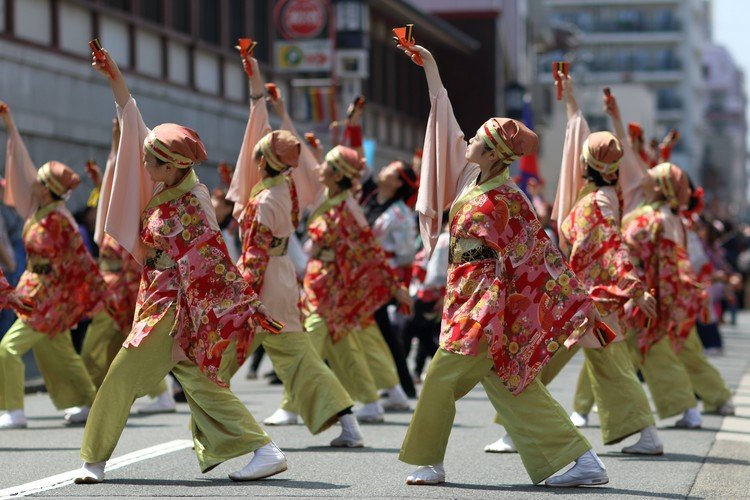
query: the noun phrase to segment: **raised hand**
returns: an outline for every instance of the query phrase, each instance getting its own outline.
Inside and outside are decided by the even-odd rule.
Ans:
[[[102,49],[100,53],[92,52],[92,67],[98,72],[110,80],[110,70],[115,76],[113,79],[120,75],[119,68],[113,58],[111,57],[106,49]]]
[[[87,161],[85,166],[85,170],[95,186],[99,187],[102,183],[102,173],[100,168],[95,161]]]
[[[13,123],[11,111],[9,106],[4,101],[0,100],[0,116],[6,125],[9,130],[13,128]]]
[[[437,64],[432,54],[425,48],[419,45],[413,45],[408,48],[398,43],[397,48],[402,51],[417,65],[420,58],[424,69],[428,84],[429,90],[431,96],[436,96],[438,92],[443,86],[439,73]]]
[[[613,120],[620,120],[620,112],[618,104],[616,99],[614,95],[610,94],[609,96],[603,96],[603,100],[604,110]]]

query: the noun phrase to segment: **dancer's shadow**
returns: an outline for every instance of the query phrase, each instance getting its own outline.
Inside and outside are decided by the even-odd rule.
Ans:
[[[623,461],[637,461],[641,462],[645,461],[662,462],[677,462],[700,463],[726,465],[740,465],[745,466],[750,465],[750,461],[730,458],[708,456],[666,452],[664,455],[659,456],[637,455],[631,455],[613,452],[597,454],[600,457],[617,458]]]
[[[311,447],[299,448],[282,447],[284,452],[317,452],[330,453],[334,452],[353,453],[369,453],[373,452],[378,453],[398,453],[400,450],[396,448],[377,448],[371,447],[353,448],[349,448],[325,446],[309,446]]]
[[[115,478],[107,480],[106,484],[149,486],[173,486],[200,487],[216,487],[220,485],[241,485],[243,482],[234,482],[227,478],[198,478],[190,480],[180,479],[161,479]],[[298,481],[281,478],[269,478],[257,481],[247,482],[248,485],[252,484],[253,487],[269,486],[296,489],[319,490],[331,490],[346,489],[352,487],[349,485],[343,485],[324,482],[312,481]]]
[[[552,488],[541,485],[480,485],[446,482],[439,486],[446,489],[454,488],[459,489],[484,491],[509,492],[515,492],[519,494],[536,495],[542,494],[571,496],[571,488]],[[638,497],[642,498],[647,497],[674,499],[685,499],[684,495],[617,488],[612,488],[605,486],[598,486],[589,488],[583,487],[575,489],[575,495],[597,495],[602,496],[621,495]]]

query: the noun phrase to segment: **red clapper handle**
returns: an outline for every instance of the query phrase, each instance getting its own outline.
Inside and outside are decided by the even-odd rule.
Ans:
[[[405,48],[411,50],[416,43],[413,33],[413,25],[408,25],[403,27],[393,28],[392,31],[394,33],[396,41]],[[415,56],[414,60],[419,66],[423,66],[423,62],[420,55],[415,52],[413,52]]]
[[[103,51],[101,45],[98,38],[90,41],[89,46],[94,54],[96,59],[101,62],[104,62],[106,70],[108,74],[110,79],[114,79],[114,73],[111,67],[108,62],[106,54]]]
[[[245,60],[253,56],[253,52],[257,45],[257,42],[249,38],[238,38],[238,45],[234,47],[240,51],[241,57]],[[252,77],[253,75],[252,67],[248,60],[248,64],[245,65],[245,70],[248,77]]]
[[[558,73],[561,72],[567,76],[569,73],[570,63],[562,61],[557,61],[552,63],[552,72],[554,80],[558,82],[557,89],[557,100],[562,100],[562,84]]]

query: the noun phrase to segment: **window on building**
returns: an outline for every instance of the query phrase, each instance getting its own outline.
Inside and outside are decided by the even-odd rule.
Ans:
[[[218,44],[220,39],[219,32],[219,3],[212,0],[200,0],[200,26],[199,35],[202,40],[212,43]]]
[[[247,35],[255,39],[262,40],[266,40],[270,39],[269,27],[270,23],[270,6],[271,2],[261,1],[256,1],[252,3],[252,32]],[[259,59],[269,61],[270,55],[268,44],[259,44],[255,52]]]
[[[246,22],[247,17],[245,0],[230,0],[229,7],[229,39],[232,44],[239,38],[246,38],[251,36],[247,29]]]
[[[130,0],[103,0],[102,3],[105,6],[121,10],[126,11],[130,10],[131,6]]]
[[[176,30],[187,34],[191,33],[191,0],[171,0],[172,4],[172,28]]]
[[[140,3],[139,12],[138,14],[144,19],[158,24],[162,24],[164,20],[164,0],[149,0]]]

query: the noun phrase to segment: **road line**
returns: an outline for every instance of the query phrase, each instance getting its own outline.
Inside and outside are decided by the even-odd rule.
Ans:
[[[192,447],[194,441],[185,439],[171,441],[132,452],[108,461],[105,472],[109,472],[132,464]],[[0,499],[9,499],[23,497],[49,490],[71,485],[78,473],[77,469],[6,489],[0,491]]]

